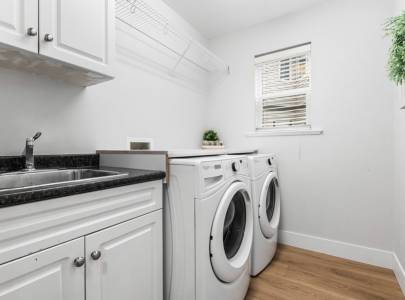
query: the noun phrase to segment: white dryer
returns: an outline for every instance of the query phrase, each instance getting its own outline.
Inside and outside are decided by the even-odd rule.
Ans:
[[[251,250],[253,235],[253,216],[250,192],[250,182],[247,158],[243,156],[233,157],[210,157],[179,159],[171,159],[170,164],[170,182],[166,198],[165,213],[166,246],[165,253],[166,270],[165,277],[165,300],[208,300],[212,299],[231,300],[241,300],[245,297],[250,281]]]
[[[270,154],[257,154],[248,156],[249,167],[251,179],[253,203],[254,227],[254,232],[252,252],[252,262],[251,275],[255,276],[265,269],[272,260],[275,254],[277,247],[278,231],[280,220],[280,215],[281,201],[276,159],[274,155]]]

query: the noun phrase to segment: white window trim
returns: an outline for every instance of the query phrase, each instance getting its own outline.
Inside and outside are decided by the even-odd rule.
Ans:
[[[309,88],[304,89],[303,93],[306,93],[307,97],[306,102],[306,121],[307,125],[291,128],[260,128],[262,114],[261,111],[261,106],[258,102],[262,102],[262,97],[257,97],[260,93],[262,83],[260,78],[261,74],[255,67],[255,103],[254,101],[255,108],[255,122],[254,126],[255,130],[254,132],[249,132],[245,134],[248,137],[284,136],[309,135],[319,135],[323,134],[323,129],[312,129],[312,116],[311,112],[312,108],[312,79],[311,79]],[[304,53],[309,51],[309,53],[311,63],[308,67],[312,68],[312,51],[311,53],[312,44],[310,43],[300,45],[291,47],[285,50],[280,50],[280,56],[275,58],[281,58],[285,56],[296,55]],[[261,59],[259,58],[255,57],[255,63]],[[264,54],[259,56],[265,57],[270,54]],[[267,58],[262,60],[267,61]]]
[[[322,135],[325,131],[322,129],[306,127],[296,127],[298,128],[290,129],[275,129],[257,130],[253,132],[246,132],[245,135],[247,137],[261,137],[282,136],[299,136]]]

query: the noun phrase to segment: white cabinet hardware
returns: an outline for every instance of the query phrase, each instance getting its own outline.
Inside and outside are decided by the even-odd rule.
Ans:
[[[29,36],[34,37],[38,35],[38,33],[36,29],[32,27],[30,27],[29,29],[28,27],[27,34]]]
[[[101,252],[97,250],[98,251],[93,251],[90,256],[92,256],[90,257],[94,260],[96,260],[100,259],[101,255]]]
[[[84,266],[85,262],[86,262],[84,257],[79,257],[75,258],[75,259],[73,263],[76,267],[80,267]]]
[[[54,39],[54,38],[52,34],[45,34],[44,39],[44,41],[48,42],[52,42]]]

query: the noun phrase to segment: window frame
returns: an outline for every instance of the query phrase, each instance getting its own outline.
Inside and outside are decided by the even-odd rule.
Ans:
[[[254,57],[255,77],[255,132],[261,135],[267,132],[271,133],[278,132],[304,132],[306,133],[312,130],[311,106],[312,92],[312,42],[301,44],[278,50],[257,55]],[[306,125],[294,126],[268,127],[264,127],[262,122],[263,112],[263,101],[268,97],[263,97],[262,92],[262,86],[261,71],[256,66],[260,61],[261,56],[264,63],[265,61],[275,60],[281,60],[290,58],[291,56],[303,54],[303,53],[307,53],[309,60],[308,66],[310,75],[309,87],[305,88],[286,91],[275,95],[275,97],[280,96],[299,95],[300,89],[306,96]],[[318,130],[317,130],[314,132],[323,132]]]

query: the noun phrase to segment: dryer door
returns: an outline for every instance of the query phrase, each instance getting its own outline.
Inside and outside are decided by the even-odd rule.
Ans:
[[[230,283],[237,279],[246,269],[249,265],[253,233],[253,222],[251,198],[248,191],[248,187],[245,183],[239,182],[234,182],[225,193],[217,209],[212,226],[210,246],[211,263],[215,274],[221,281]]]
[[[259,206],[259,222],[261,230],[264,236],[269,239],[273,237],[277,232],[279,224],[280,218],[280,192],[277,174],[272,171],[268,176],[265,181],[260,195]]]

